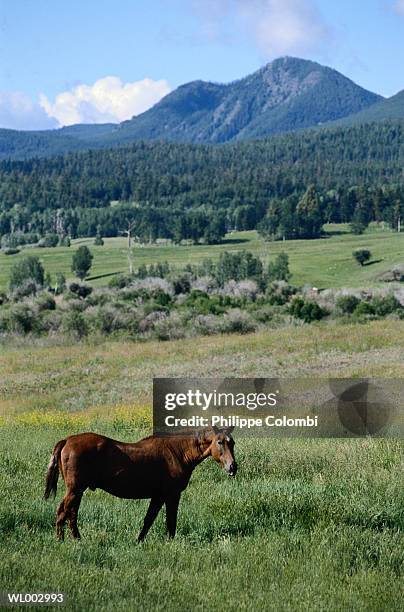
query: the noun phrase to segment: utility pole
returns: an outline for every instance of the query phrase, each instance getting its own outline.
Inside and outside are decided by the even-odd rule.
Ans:
[[[124,230],[119,233],[126,235],[128,239],[127,248],[128,262],[129,270],[129,274],[133,274],[133,265],[131,248],[132,246],[132,236],[136,223],[135,221],[131,221],[133,222],[128,222],[128,224],[127,229]]]

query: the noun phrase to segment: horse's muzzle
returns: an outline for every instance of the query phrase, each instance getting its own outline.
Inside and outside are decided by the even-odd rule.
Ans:
[[[227,468],[227,472],[229,476],[235,476],[235,475],[237,471],[237,466],[236,462],[232,462]]]

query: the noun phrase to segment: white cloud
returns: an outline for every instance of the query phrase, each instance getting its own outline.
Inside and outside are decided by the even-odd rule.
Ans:
[[[397,13],[404,16],[404,0],[396,0],[396,2],[394,4],[394,8]]]
[[[267,55],[272,56],[282,55],[290,53],[300,53],[312,49],[325,39],[327,32],[327,28],[320,15],[311,1],[307,0],[252,0],[248,1],[238,0],[239,11],[254,34],[255,40],[261,51]]]
[[[118,77],[108,76],[98,80],[92,85],[78,85],[70,90],[58,94],[52,103],[45,94],[40,94],[40,104],[49,117],[56,119],[59,125],[70,125],[78,123],[93,123],[120,122],[140,113],[151,107],[170,91],[170,87],[166,80],[155,81],[148,78],[130,83],[123,83]]]
[[[40,105],[32,101],[30,97],[21,92],[15,91],[9,92],[0,92],[0,127],[4,128],[26,130],[31,129],[49,129],[57,127],[58,123],[55,119],[50,117]]]
[[[267,59],[286,54],[298,54],[314,50],[323,42],[329,39],[330,32],[314,0],[213,0],[193,0],[193,8],[199,19],[201,31],[210,33],[210,38],[215,35],[216,39],[225,38],[224,34],[230,23],[238,32],[233,31],[233,39],[247,34]],[[206,4],[210,7],[208,11]]]

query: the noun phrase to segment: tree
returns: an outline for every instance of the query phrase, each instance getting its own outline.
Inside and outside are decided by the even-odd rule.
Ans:
[[[97,232],[94,242],[94,245],[97,246],[102,246],[104,245],[104,241],[101,235],[100,229],[98,229]]]
[[[289,260],[288,256],[285,252],[281,252],[276,258],[274,262],[270,262],[268,265],[267,272],[268,281],[289,281],[291,275],[289,268]]]
[[[26,283],[31,282],[42,287],[44,283],[45,272],[40,260],[34,256],[28,256],[15,263],[11,269],[9,282],[10,290],[13,290],[20,287]]]
[[[315,188],[312,184],[307,190],[302,198],[299,202],[296,209],[297,218],[296,231],[298,238],[315,238],[321,236],[322,224],[323,224],[319,199]]]
[[[90,269],[92,265],[93,256],[87,246],[80,246],[74,254],[72,260],[72,271],[82,280],[87,276]]]
[[[371,257],[371,253],[370,250],[366,249],[359,249],[355,251],[352,254],[354,258],[362,267],[367,261],[369,261]]]

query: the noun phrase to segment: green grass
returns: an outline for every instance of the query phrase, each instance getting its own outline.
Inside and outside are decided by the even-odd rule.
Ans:
[[[143,546],[135,542],[146,508],[146,502],[119,500],[100,491],[85,494],[79,518],[82,540],[78,544],[68,537],[64,543],[55,542],[54,523],[55,502],[45,502],[41,499],[45,469],[53,443],[67,434],[65,428],[51,425],[8,424],[1,429],[0,479],[2,494],[0,502],[1,545],[3,552],[0,559],[1,588],[16,591],[66,592],[68,610],[183,610],[185,601],[188,608],[212,611],[223,607],[227,610],[401,610],[404,551],[403,482],[402,475],[403,445],[396,441],[353,441],[241,440],[235,445],[240,472],[233,482],[210,459],[198,467],[181,501],[177,539],[172,542],[166,541],[163,515],[159,517]],[[125,424],[88,420],[88,427],[122,439],[136,439],[145,433]],[[59,483],[58,500],[63,493],[63,484]],[[70,425],[70,433],[78,429]]]
[[[225,243],[218,245],[177,246],[173,245],[144,246],[135,248],[133,259],[135,268],[142,264],[148,264],[166,260],[177,267],[184,267],[188,262],[196,263],[206,258],[217,259],[224,250],[233,251],[243,249],[249,250],[268,261],[282,251],[287,252],[290,258],[290,267],[292,274],[292,283],[299,285],[310,284],[319,288],[340,287],[358,287],[377,285],[377,275],[404,261],[404,233],[400,234],[372,227],[364,235],[355,236],[347,232],[347,226],[327,225],[328,237],[316,240],[302,240],[279,242],[265,242],[254,232],[240,232],[229,235]],[[71,264],[73,250],[86,243],[91,249],[94,255],[91,277],[100,277],[90,281],[95,286],[107,284],[113,273],[128,271],[128,263],[125,238],[106,238],[104,247],[95,247],[92,239],[75,239],[71,248],[59,247],[52,249],[23,249],[20,254],[12,256],[0,255],[0,290],[7,287],[10,267],[19,258],[27,254],[37,255],[42,261],[46,270],[52,273],[62,272],[68,277],[72,277]],[[360,268],[352,256],[352,251],[358,248],[369,248],[372,253],[372,264]]]
[[[67,610],[108,610],[179,611],[187,608],[204,611],[217,610],[398,610],[402,609],[404,553],[403,442],[396,440],[264,440],[236,439],[237,477],[232,481],[210,459],[197,468],[181,502],[177,537],[172,543],[165,539],[164,515],[159,517],[143,546],[135,543],[145,512],[147,502],[119,500],[100,491],[86,492],[79,515],[82,542],[56,542],[54,531],[55,503],[42,500],[45,470],[54,442],[70,434],[90,429],[123,440],[135,440],[150,433],[151,377],[191,375],[262,376],[404,376],[404,322],[384,320],[361,325],[323,324],[272,330],[257,334],[225,336],[159,343],[104,342],[99,344],[52,344],[52,340],[21,339],[19,346],[3,346],[0,355],[0,547],[0,590],[65,592],[67,596]],[[65,489],[60,481],[57,501]]]

